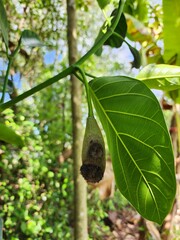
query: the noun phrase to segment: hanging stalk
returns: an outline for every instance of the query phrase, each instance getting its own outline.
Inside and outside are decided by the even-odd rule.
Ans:
[[[90,95],[89,86],[86,76],[83,70],[81,70],[83,69],[77,66],[76,69],[80,72],[81,76],[81,80],[84,84],[86,92],[88,107],[88,117],[92,117],[94,116],[93,112],[92,103]]]

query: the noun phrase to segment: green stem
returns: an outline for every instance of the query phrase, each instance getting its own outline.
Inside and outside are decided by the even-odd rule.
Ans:
[[[13,99],[1,105],[0,106],[0,112],[1,112],[6,109],[17,103],[39,91],[51,85],[61,79],[64,78],[69,75],[73,73],[74,69],[74,67],[72,66],[70,66],[63,71],[57,75],[40,84],[29,90],[25,92]]]
[[[122,42],[125,42],[128,46],[129,47],[131,48],[131,46],[121,35],[116,32],[115,32],[112,34],[118,37],[122,40],[124,41]]]
[[[2,94],[1,101],[0,102],[3,103],[4,101],[6,90],[8,82],[8,78],[10,70],[12,64],[12,60],[10,57],[9,60],[7,68],[5,77],[4,82]]]
[[[89,86],[86,76],[84,72],[80,67],[76,67],[76,68],[81,74],[83,81],[83,82],[85,86],[87,98],[88,106],[88,117],[92,117],[94,116],[93,111],[93,109],[90,95]]]
[[[95,76],[86,72],[85,71],[85,75],[91,78],[97,78]]]
[[[125,1],[126,0],[122,0],[119,2],[119,6],[117,10],[117,14],[115,18],[115,20],[110,28],[108,28],[107,32],[101,37],[97,43],[95,43],[95,45],[81,58],[77,61],[75,65],[77,66],[78,64],[78,66],[85,62],[85,60],[86,60],[100,48],[113,33],[118,23],[122,13],[124,7]]]
[[[69,67],[60,73],[53,77],[40,84],[29,90],[20,95],[13,99],[5,103],[0,105],[0,112],[10,107],[26,98],[47,87],[65,77],[73,73],[75,68],[79,66],[85,62],[89,57],[97,51],[112,34],[116,27],[118,23],[122,13],[125,2],[125,0],[121,0],[119,4],[119,6],[117,10],[117,14],[115,18],[115,20],[112,25],[111,28],[108,28],[107,32],[103,35],[95,45],[83,56],[73,65]],[[6,74],[7,76],[9,75],[7,74]]]
[[[81,75],[80,77],[77,72],[74,72],[74,74],[84,85],[84,81]]]
[[[4,83],[3,88],[1,100],[0,102],[3,103],[4,101],[6,91],[8,82],[8,78],[12,63],[14,59],[20,48],[20,43],[19,41],[18,45],[14,51],[10,56],[8,56],[8,61],[9,59],[8,66],[6,72]],[[7,49],[7,53],[8,55],[8,50]]]

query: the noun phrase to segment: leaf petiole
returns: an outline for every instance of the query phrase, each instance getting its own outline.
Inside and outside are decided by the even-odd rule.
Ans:
[[[89,85],[84,71],[83,70],[83,69],[78,66],[75,66],[75,67],[79,72],[81,75],[82,76],[81,81],[83,81],[84,87],[85,85],[87,99],[88,107],[88,115],[89,117],[93,117],[94,116],[93,111],[92,103],[90,95]]]

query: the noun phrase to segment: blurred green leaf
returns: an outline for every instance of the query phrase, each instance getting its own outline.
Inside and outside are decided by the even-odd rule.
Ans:
[[[4,1],[0,0],[0,26],[2,33],[3,38],[7,48],[8,48],[8,30],[9,30],[7,17],[5,8],[4,7],[3,2]]]
[[[39,37],[35,32],[28,30],[24,30],[21,35],[21,42],[23,46],[32,47],[41,47],[46,45],[41,41]]]
[[[164,47],[164,58],[165,62],[168,62],[173,56],[177,55],[176,64],[179,65],[180,65],[180,43],[179,45],[180,39],[180,7],[179,0],[173,0],[171,1],[167,0],[163,0],[163,27]]]
[[[152,36],[150,31],[143,23],[139,21],[134,17],[126,13],[125,15],[127,23],[128,28],[127,35],[128,38],[133,41],[137,41],[141,43],[145,41],[152,41]]]
[[[178,66],[169,65],[165,64],[161,64],[153,65],[155,64],[150,64],[141,70],[137,76],[137,78],[145,83],[148,87],[154,89],[163,90],[169,98],[170,97],[175,103],[180,103],[180,67]]]
[[[11,129],[5,125],[1,123],[0,124],[0,140],[8,143],[17,145],[18,146],[22,147],[24,144],[20,136],[20,135],[17,134]]]
[[[136,9],[138,13],[138,19],[142,22],[147,22],[148,20],[148,12],[149,8],[148,10],[149,5],[149,1],[147,0],[139,0],[141,1],[137,1],[137,9]]]
[[[156,64],[150,64],[143,68],[136,77],[140,80],[142,81],[150,88],[162,90],[167,92],[170,91],[180,89],[180,67],[178,66],[169,65],[165,64],[160,64],[154,65]]]

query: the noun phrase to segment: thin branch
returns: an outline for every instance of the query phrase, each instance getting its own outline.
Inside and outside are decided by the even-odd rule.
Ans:
[[[9,63],[8,61],[8,66],[6,72],[4,83],[3,88],[1,100],[0,102],[3,103],[5,98],[5,95],[7,87],[8,82],[8,78],[10,71],[12,63],[15,57],[19,51],[20,47],[20,42],[19,42],[17,47],[14,51],[10,56],[6,55],[8,56]],[[8,55],[8,50],[6,50],[6,51]]]
[[[82,77],[82,80],[85,86],[87,98],[88,108],[88,116],[90,117],[94,116],[93,111],[93,109],[90,95],[89,86],[86,76],[84,72],[80,67],[76,67],[80,73]]]

